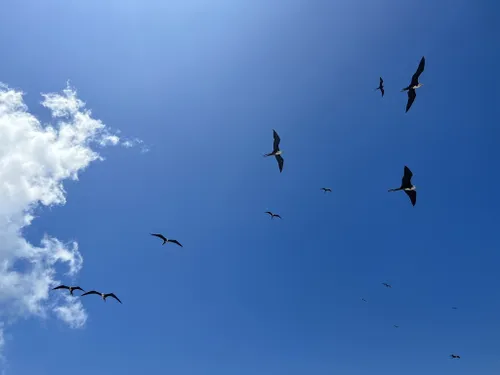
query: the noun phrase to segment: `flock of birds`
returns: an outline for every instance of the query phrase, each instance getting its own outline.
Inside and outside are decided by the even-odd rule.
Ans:
[[[422,57],[416,71],[412,76],[410,84],[401,90],[401,92],[407,91],[408,97],[405,114],[410,109],[416,98],[416,89],[420,88],[423,84],[419,82],[419,78],[425,67],[425,57]],[[416,186],[413,185],[411,181],[413,174],[407,166],[404,166],[404,171],[400,187],[389,189],[388,192],[400,191],[404,191],[408,196],[411,202],[412,206],[415,206],[417,198]],[[93,294],[100,296],[105,303],[106,298],[110,297],[122,303],[120,299],[113,293],[103,293],[93,290],[87,292],[79,286],[73,286],[59,285],[52,290],[67,289],[72,297],[73,293],[77,289],[83,292],[80,297]],[[277,132],[273,129],[273,151],[264,155],[264,157],[274,156],[277,162],[280,173],[283,171],[284,161],[280,147],[280,138]],[[163,241],[162,245],[168,243],[172,243],[182,247],[184,246],[178,241],[174,239],[169,239],[160,233],[150,233],[151,236],[157,237]],[[382,77],[380,77],[379,86],[374,90],[380,90],[383,98],[385,93],[384,86],[384,82]],[[277,218],[281,219],[280,215],[267,210],[265,214],[269,215],[271,219]],[[325,187],[321,187],[324,193],[331,193],[333,189]],[[450,356],[451,359],[460,359],[460,355],[452,354]],[[387,288],[393,288],[390,284],[384,282],[381,284]],[[364,302],[368,302],[365,298],[360,298]],[[399,328],[399,325],[393,325],[394,328]],[[451,309],[457,309],[455,306]]]

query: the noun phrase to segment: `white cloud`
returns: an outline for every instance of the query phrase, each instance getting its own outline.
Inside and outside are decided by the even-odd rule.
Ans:
[[[78,180],[78,174],[94,161],[103,159],[90,147],[94,145],[104,146],[120,144],[125,147],[142,144],[141,140],[123,141],[116,135],[110,132],[101,121],[93,118],[90,111],[85,108],[85,103],[78,99],[75,90],[68,86],[60,93],[42,94],[43,100],[40,104],[51,112],[53,124],[42,125],[29,111],[23,100],[23,93],[0,83],[0,197],[0,294],[0,352],[4,342],[4,323],[11,323],[19,317],[37,316],[43,318],[55,316],[73,328],[83,327],[88,317],[79,299],[60,293],[49,293],[50,289],[61,281],[65,283],[73,281],[84,264],[76,242],[64,243],[48,234],[42,238],[39,245],[29,243],[22,235],[23,228],[29,226],[34,218],[33,210],[38,206],[64,205],[66,200],[63,182],[66,178]],[[66,264],[67,274],[58,276],[54,267],[58,264]]]

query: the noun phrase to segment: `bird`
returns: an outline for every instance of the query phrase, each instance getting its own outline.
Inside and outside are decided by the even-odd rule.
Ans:
[[[399,325],[394,325],[395,328],[399,328]]]
[[[154,233],[150,233],[150,235],[157,237],[163,240],[163,241],[162,245],[166,245],[164,244],[168,242],[173,243],[179,245],[181,247],[183,247],[184,246],[177,241],[178,240],[168,239],[161,234]]]
[[[106,302],[106,298],[109,297],[111,297],[115,299],[120,303],[122,303],[120,299],[113,293],[106,293],[108,294],[98,292],[93,290],[80,295],[82,296],[80,297],[86,296],[84,295],[96,294],[101,296],[104,302]]]
[[[55,287],[51,290],[64,289],[68,289],[70,294],[73,296],[73,291],[76,290],[81,290],[82,292],[86,292],[81,287],[77,286],[71,286],[61,285],[56,287]]]
[[[451,354],[450,357],[452,359],[460,359],[461,357],[459,355]]]
[[[282,152],[279,147],[280,142],[280,138],[276,131],[273,128],[273,136],[274,140],[273,147],[273,151],[270,153],[264,155],[264,157],[273,156],[275,156],[276,160],[277,160],[280,172],[281,173],[283,169],[284,160],[281,156]]]
[[[452,309],[456,310],[458,308],[456,307],[452,307]]]
[[[323,187],[320,189],[324,191],[325,192],[323,193],[332,192],[332,189],[331,188],[327,188]]]
[[[379,87],[376,88],[375,91],[378,90],[382,91],[381,92],[381,96],[383,97],[385,92],[384,89],[383,80],[381,76],[380,79]]]
[[[270,216],[272,220],[275,216],[276,217],[280,219],[282,219],[280,215],[279,214],[275,214],[269,211],[264,212],[269,215],[270,215]]]
[[[425,57],[422,57],[418,67],[416,71],[413,75],[410,84],[406,87],[401,90],[401,92],[407,91],[408,93],[408,99],[405,114],[409,110],[413,103],[416,97],[416,89],[424,85],[418,81],[419,77],[424,70],[425,64]]]
[[[389,284],[384,282],[381,284],[383,285],[387,288],[391,288],[393,287]]]
[[[364,302],[367,302],[367,300],[363,298],[360,299]]]
[[[408,195],[413,206],[415,206],[416,202],[417,195],[416,188],[411,182],[411,179],[413,175],[410,169],[406,166],[404,168],[404,176],[403,176],[401,185],[399,188],[391,189],[387,191],[392,192],[402,190],[404,190],[407,195]]]

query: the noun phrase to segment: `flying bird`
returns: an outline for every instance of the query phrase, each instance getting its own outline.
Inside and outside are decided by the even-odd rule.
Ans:
[[[456,307],[452,307],[452,309],[456,310],[458,308]]]
[[[459,355],[451,354],[450,357],[452,359],[460,359],[460,356]]]
[[[323,193],[332,192],[332,189],[331,188],[327,188],[323,187],[320,189],[324,191],[325,192]]]
[[[270,215],[270,216],[272,220],[275,216],[276,217],[280,219],[282,219],[280,215],[279,214],[275,214],[269,211],[264,212],[269,215]]]
[[[98,292],[93,290],[92,290],[81,295],[81,297],[92,294],[100,295],[102,298],[104,302],[106,302],[106,298],[109,297],[111,297],[115,299],[120,303],[122,303],[118,297],[113,293],[106,293],[108,294]]]
[[[381,95],[383,98],[384,94],[384,87],[383,82],[384,82],[381,76],[380,79],[379,87],[376,88],[375,91],[378,90],[379,90],[381,91]]]
[[[425,64],[425,57],[422,57],[422,58],[416,71],[413,75],[412,78],[411,82],[407,87],[402,89],[401,91],[407,91],[408,97],[408,99],[405,112],[409,112],[408,111],[412,105],[416,97],[416,89],[424,85],[418,81],[421,74],[424,70]]]
[[[399,328],[399,325],[394,325],[395,328]]]
[[[391,288],[393,287],[389,284],[384,282],[384,283],[381,284],[383,285],[387,288]]]
[[[51,290],[64,289],[68,289],[70,294],[73,296],[73,291],[76,290],[82,290],[80,291],[85,292],[81,287],[77,286],[71,286],[61,285],[56,287],[55,287]]]
[[[279,147],[280,142],[280,138],[276,131],[273,128],[273,136],[274,140],[273,147],[273,151],[270,153],[264,155],[264,157],[273,156],[275,156],[276,160],[277,160],[280,172],[281,173],[283,169],[284,160],[281,156],[282,152]]]
[[[168,239],[161,234],[151,233],[150,235],[157,237],[163,240],[162,246],[163,245],[168,242],[176,244],[182,247],[184,246],[177,241],[178,240]]]
[[[403,176],[401,185],[399,188],[391,189],[387,190],[390,192],[402,190],[406,191],[405,192],[409,197],[413,206],[415,206],[416,202],[417,195],[416,188],[411,182],[411,179],[413,175],[409,168],[406,165],[404,168],[404,176]]]
[[[367,300],[363,298],[360,299],[364,302],[367,302]]]

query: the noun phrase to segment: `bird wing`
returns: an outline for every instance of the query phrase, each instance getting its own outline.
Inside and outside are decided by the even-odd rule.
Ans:
[[[273,214],[273,216],[278,218],[282,219],[280,215],[278,214]]]
[[[381,94],[383,98],[385,92],[384,88],[379,89],[381,90]]]
[[[280,156],[282,155],[277,155],[275,156],[278,163],[279,168],[280,172],[281,173],[283,169],[284,159]]]
[[[74,290],[80,290],[84,292],[86,291],[79,286],[77,286],[72,289]]]
[[[380,78],[380,86],[384,85],[383,84],[383,80],[381,76]]]
[[[169,242],[179,245],[181,247],[183,247],[182,244],[181,244],[176,240],[170,240],[166,241]]]
[[[51,290],[64,289],[69,289],[69,287],[64,285],[60,285],[60,286],[55,287]]]
[[[409,86],[413,86],[418,84],[418,81],[419,77],[424,70],[425,66],[425,57],[422,57],[422,58],[416,71],[412,77],[411,85]]]
[[[411,184],[411,179],[413,175],[410,169],[406,166],[404,168],[404,174],[402,180],[402,186],[405,187],[409,187]]]
[[[280,138],[276,131],[273,128],[273,136],[274,140],[273,147],[273,152],[274,152],[279,150]]]
[[[120,303],[122,303],[118,297],[113,293],[107,293],[109,294],[105,294],[104,298],[111,297],[115,299]]]
[[[273,213],[269,211],[267,211],[264,213],[271,215],[269,216],[273,216]]]
[[[167,241],[167,239],[161,234],[151,233],[151,235],[159,238],[165,241]]]
[[[413,206],[415,206],[417,197],[417,194],[415,190],[404,190],[405,192],[409,197]]]
[[[100,295],[102,294],[96,291],[93,290],[82,294],[81,297],[85,296],[86,295],[95,294]]]
[[[404,112],[408,112],[408,111],[411,107],[416,97],[416,90],[411,88],[407,91],[408,93],[408,99],[406,107],[406,111]]]

